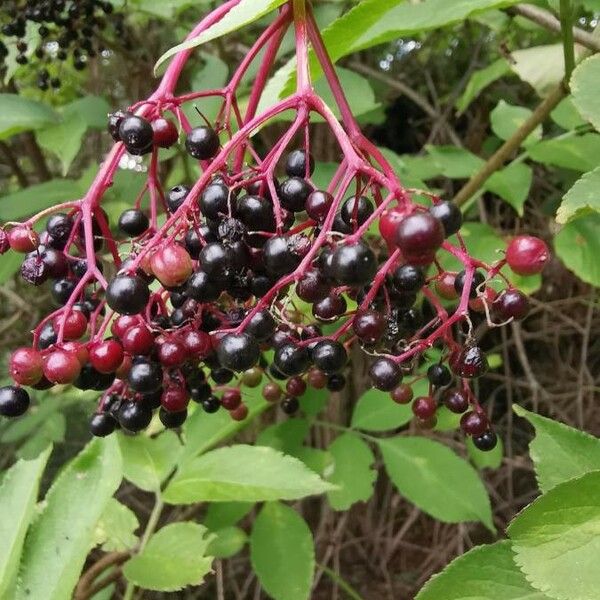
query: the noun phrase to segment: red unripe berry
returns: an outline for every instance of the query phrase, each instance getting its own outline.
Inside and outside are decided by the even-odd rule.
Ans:
[[[125,332],[121,337],[121,340],[124,350],[129,353],[135,355],[146,355],[152,352],[155,343],[155,339],[153,335],[145,325],[140,323],[129,328]]]
[[[171,339],[172,340],[165,340],[160,346],[158,352],[158,356],[161,363],[166,367],[178,367],[190,358],[188,353],[182,343]]]
[[[245,420],[248,415],[248,407],[244,404],[240,404],[237,408],[233,410],[229,413],[232,419],[236,421],[241,421]]]
[[[413,393],[412,389],[409,385],[405,384],[400,384],[389,393],[393,401],[399,404],[408,404],[413,398]]]
[[[123,361],[124,355],[123,348],[120,343],[114,340],[106,340],[93,345],[90,349],[90,355],[89,360],[93,367],[98,371],[105,374],[112,373],[116,371]]]
[[[273,382],[269,382],[263,387],[262,394],[265,399],[270,402],[277,402],[280,398],[282,394],[282,391],[279,385]]]
[[[197,358],[204,358],[209,355],[212,350],[212,341],[210,335],[202,331],[189,330],[181,336],[181,341],[187,352]]]
[[[188,252],[182,246],[172,243],[164,246],[154,253],[150,260],[150,265],[152,272],[163,285],[170,288],[179,286],[185,282],[190,276],[193,270],[193,262]]]
[[[81,366],[75,354],[59,349],[57,349],[45,357],[43,368],[44,376],[53,383],[62,384],[72,383],[79,375],[81,370]]]
[[[447,300],[453,300],[458,299],[459,295],[455,288],[455,279],[457,273],[453,272],[443,272],[435,282],[435,289],[439,296]]]
[[[122,380],[126,378],[131,368],[132,364],[132,359],[130,355],[125,355],[121,364],[115,372],[117,378]]]
[[[12,353],[9,364],[9,371],[11,376],[16,383],[23,385],[35,385],[43,378],[43,362],[40,352],[32,348],[24,347],[16,350]]]
[[[496,298],[493,305],[494,312],[503,320],[507,320],[511,318],[518,320],[525,318],[529,311],[529,301],[526,295],[515,289],[509,289]]]
[[[469,408],[469,402],[467,397],[460,389],[450,389],[445,391],[442,400],[445,406],[453,413],[460,414],[464,413]]]
[[[485,304],[489,308],[497,297],[497,292],[493,288],[487,287],[484,290],[482,295],[472,299],[469,302],[469,308],[474,311],[482,313],[485,312]]]
[[[157,146],[165,148],[171,147],[173,145],[177,142],[179,136],[177,128],[173,122],[160,116],[151,123],[153,131],[153,143]]]
[[[328,377],[324,373],[318,369],[312,368],[309,372],[307,376],[307,381],[310,386],[315,389],[322,389],[326,387],[328,381]]]
[[[231,389],[225,391],[221,399],[221,405],[227,410],[231,411],[236,409],[240,406],[241,402],[241,395],[239,389]]]
[[[513,238],[507,248],[506,255],[506,259],[509,266],[514,273],[525,276],[540,273],[550,258],[550,252],[545,242],[537,237],[524,235]]]
[[[9,246],[15,251],[21,253],[27,253],[36,249],[40,243],[38,234],[33,230],[25,226],[17,226],[9,230],[8,235]]]
[[[412,410],[415,416],[422,420],[427,420],[434,416],[437,408],[437,404],[433,398],[429,396],[423,396],[415,399],[412,405]]]
[[[440,247],[444,240],[445,234],[442,223],[435,217],[429,213],[421,212],[417,212],[410,215],[400,222],[397,228],[395,240],[405,259],[412,264],[420,265],[429,264],[433,260],[436,250]]]
[[[87,347],[84,343],[73,341],[69,341],[62,344],[62,349],[68,352],[75,354],[79,361],[82,367],[88,362],[89,358],[89,351]]]
[[[305,392],[307,386],[305,382],[302,378],[298,376],[294,376],[287,381],[286,388],[287,393],[293,396],[298,397],[302,396]]]
[[[353,320],[353,329],[358,338],[368,344],[375,344],[383,334],[386,327],[386,323],[382,314],[374,310],[369,309],[357,312]]]
[[[474,436],[482,435],[489,427],[489,422],[487,417],[482,411],[471,411],[466,413],[461,417],[460,424],[462,430],[467,434]]]
[[[381,235],[389,246],[396,246],[396,233],[399,225],[406,215],[405,210],[399,207],[394,207],[383,211],[379,221],[379,230]]]
[[[58,334],[64,319],[64,340],[77,340],[83,336],[87,329],[88,321],[85,315],[80,310],[74,310],[66,315],[64,313],[54,317],[53,324],[54,331]]]
[[[111,332],[114,336],[118,338],[122,338],[127,330],[132,327],[140,323],[140,319],[138,315],[122,315],[117,318],[112,322],[111,327]]]
[[[183,387],[177,386],[171,386],[165,390],[161,398],[161,404],[167,411],[174,412],[179,412],[184,410],[187,408],[189,401],[189,396],[187,392]]]

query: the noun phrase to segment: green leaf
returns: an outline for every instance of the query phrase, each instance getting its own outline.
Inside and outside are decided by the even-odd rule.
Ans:
[[[123,551],[134,547],[138,543],[138,539],[134,532],[139,528],[139,522],[134,512],[129,508],[112,497],[108,502],[96,526],[94,534],[94,545],[102,544],[102,549],[107,552],[116,551]]]
[[[227,64],[216,55],[205,52],[200,54],[204,62],[203,66],[192,74],[190,90],[198,91],[222,88],[226,84],[229,72],[229,68]],[[208,97],[197,100],[197,102],[185,103],[181,108],[191,123],[196,123],[199,118],[195,108],[196,104],[209,121],[215,120],[221,107],[223,100],[221,97]]]
[[[516,106],[508,104],[504,100],[500,100],[490,115],[491,127],[493,131],[500,139],[505,140],[509,139],[523,124],[533,113],[530,109],[520,106]],[[522,143],[525,148],[537,142],[542,136],[542,128],[539,124],[534,130]]]
[[[122,434],[117,435],[123,458],[123,469],[124,477],[145,491],[157,491],[163,481],[173,469],[178,460],[182,447],[174,431],[166,430],[153,439],[142,435],[138,436],[130,436]]]
[[[475,466],[479,469],[488,468],[495,469],[499,468],[502,463],[504,446],[501,438],[498,438],[498,442],[493,450],[489,451],[482,451],[475,447],[471,437],[467,437],[466,445],[469,457]]]
[[[537,482],[542,492],[546,492],[560,483],[580,476],[594,470],[600,470],[600,440],[584,432],[561,423],[529,411],[517,405],[513,405],[514,412],[521,417],[527,419],[535,429],[536,435],[529,445],[529,452],[534,464]]]
[[[338,436],[328,448],[334,460],[333,470],[328,480],[339,486],[339,490],[333,490],[327,493],[329,504],[336,510],[346,510],[356,502],[367,501],[373,493],[373,487],[377,477],[377,472],[373,467],[375,458],[369,446],[360,438],[356,435],[349,433]]]
[[[208,554],[217,558],[229,558],[239,553],[247,542],[248,536],[240,527],[230,526],[214,532],[214,537],[210,543],[207,550]]]
[[[520,567],[528,581],[536,588],[558,600],[597,600],[600,583],[600,570],[597,565],[600,551],[600,471],[594,471],[576,479],[572,479],[558,485],[537,499],[520,513],[509,526],[507,531],[511,540],[516,564]]]
[[[185,41],[171,48],[160,57],[155,66],[155,72],[162,63],[171,57],[180,52],[194,48],[232,32],[245,26],[257,20],[266,14],[285,3],[286,0],[241,0],[241,2],[230,10],[222,19],[196,37]]]
[[[303,443],[308,434],[310,427],[307,419],[296,418],[272,425],[266,428],[261,432],[256,441],[256,445],[264,446],[268,446],[287,454],[290,454],[297,450]]]
[[[251,502],[220,502],[209,505],[203,523],[206,527],[213,531],[219,530],[235,524],[250,512],[255,504]]]
[[[564,62],[563,47],[561,43],[531,47],[514,51],[510,54],[515,62],[511,62],[511,68],[519,77],[523,81],[530,84],[540,96],[547,96],[564,77]]]
[[[600,213],[600,198],[598,191],[600,188],[600,167],[592,171],[584,174],[568,191],[564,196],[556,217],[557,222],[564,224],[573,220],[591,213]]]
[[[600,215],[594,213],[570,222],[562,228],[554,238],[554,244],[556,253],[566,266],[582,280],[595,286],[600,286],[600,262],[598,258],[600,254]]]
[[[482,90],[498,79],[510,73],[510,68],[508,63],[505,59],[501,58],[492,63],[488,66],[482,69],[475,71],[469,80],[462,95],[457,101],[455,105],[459,114],[463,113],[473,100],[478,97]]]
[[[311,587],[315,565],[315,557],[313,540],[311,532],[304,520],[291,507],[278,503],[268,503],[262,509],[254,523],[250,538],[250,555],[253,568],[262,586],[269,595],[276,600],[306,600],[310,597]]]
[[[531,168],[523,163],[513,162],[503,169],[495,172],[486,182],[485,188],[491,192],[498,195],[513,207],[519,216],[523,216],[524,205],[529,195],[529,191],[533,180],[533,172]]]
[[[430,579],[416,596],[415,600],[550,600],[552,599],[530,586],[525,577],[514,563],[510,542],[501,541],[493,544],[476,547],[454,560],[441,572]]]
[[[133,557],[123,565],[123,573],[129,581],[143,588],[159,591],[177,591],[189,585],[199,585],[210,571],[213,557],[206,555],[212,536],[205,527],[199,524],[190,522],[181,522],[167,525],[154,534],[140,554]]]
[[[561,101],[557,106],[550,114],[551,119],[562,128],[568,131],[573,130],[582,126],[586,125],[586,123],[579,114],[574,104],[572,96],[569,96]]]
[[[3,542],[0,546],[0,597],[7,598],[11,595],[9,591],[14,585],[24,540],[28,528],[33,516],[41,477],[51,452],[50,447],[35,460],[28,461],[20,460],[4,473],[0,485],[0,538]]]
[[[19,270],[23,262],[23,256],[14,252],[9,253],[5,254],[0,262],[0,284],[4,284],[14,276]]]
[[[570,82],[573,103],[583,118],[591,123],[598,130],[600,130],[600,108],[597,101],[598,95],[598,83],[600,76],[600,55],[594,55],[582,61],[573,72]]]
[[[40,145],[46,150],[58,156],[61,162],[62,168],[62,176],[66,175],[73,161],[79,152],[87,128],[87,124],[83,118],[79,113],[75,112],[68,116],[65,116],[62,121],[45,128],[37,132],[36,138]]]
[[[387,393],[373,388],[366,391],[359,399],[354,409],[351,424],[352,428],[363,429],[369,431],[385,431],[395,429],[404,425],[412,420],[413,414],[410,405],[403,405],[395,403],[390,397],[389,393]]]
[[[65,179],[57,179],[34,185],[10,194],[0,197],[0,221],[19,220],[36,213],[55,204],[79,199],[81,195],[81,188],[76,181]]]
[[[378,441],[382,454],[385,467],[392,481],[402,495],[432,516],[442,521],[452,523],[479,520],[491,531],[495,531],[492,519],[489,497],[476,471],[465,461],[444,445],[426,438],[397,436]]]
[[[0,140],[6,139],[21,132],[38,129],[52,123],[58,122],[59,118],[56,112],[46,104],[32,100],[16,94],[0,94]]]
[[[468,178],[480,169],[482,165],[486,162],[467,150],[454,146],[439,146],[427,145],[426,149],[436,165],[439,169],[440,173],[446,177],[457,179],[463,179]]]
[[[164,500],[173,504],[182,504],[207,501],[243,501],[254,502],[281,499],[291,500],[328,491],[334,486],[324,481],[297,459],[283,454],[271,448],[245,445],[240,444],[215,450],[189,461],[180,468],[168,485],[164,493]]]
[[[535,145],[528,149],[528,154],[531,159],[548,165],[566,168],[580,172],[591,170],[600,165],[600,135],[593,132],[574,137],[561,137],[543,140]]]
[[[49,415],[47,419],[43,421],[33,434],[26,438],[25,442],[17,451],[17,457],[29,460],[37,457],[52,444],[56,444],[64,441],[66,430],[66,419],[63,414],[56,412]]]
[[[93,539],[94,529],[109,499],[119,486],[122,477],[121,458],[115,438],[105,438],[92,441],[63,469],[46,495],[41,512],[31,527],[26,539],[19,575],[19,583],[15,600],[30,600],[37,597],[46,600],[61,600],[69,597],[77,581]]]
[[[299,399],[302,412],[307,416],[316,416],[326,406],[330,396],[330,392],[326,389],[317,390],[309,386],[307,390]]]

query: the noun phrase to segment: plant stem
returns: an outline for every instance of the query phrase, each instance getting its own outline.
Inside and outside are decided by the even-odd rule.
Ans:
[[[137,553],[141,553],[144,549],[155,530],[161,515],[164,504],[160,495],[160,493],[157,493],[155,503],[149,518],[140,543]],[[124,595],[122,600],[132,600],[136,585],[129,581]]]
[[[363,598],[349,585],[341,576],[331,569],[324,565],[320,565],[320,567],[323,571],[326,574],[347,594],[350,599],[354,600],[363,600]]]
[[[568,85],[573,70],[575,66],[574,39],[572,22],[573,20],[573,9],[571,0],[560,0],[560,16],[561,30],[563,41],[563,46],[565,69],[565,83]]]
[[[547,118],[550,113],[567,94],[566,86],[561,82],[538,106],[528,119],[518,129],[488,160],[483,166],[465,185],[454,198],[454,202],[458,205],[462,205],[473,196],[496,171],[500,169],[532,131]]]

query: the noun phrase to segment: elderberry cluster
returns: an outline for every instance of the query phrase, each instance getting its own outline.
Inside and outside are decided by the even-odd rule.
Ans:
[[[232,86],[216,92],[224,101],[216,121],[193,127],[182,115],[180,104],[201,97],[200,93],[175,98],[171,71],[167,71],[164,97],[158,93],[128,110],[109,114],[108,130],[115,144],[85,198],[44,211],[24,223],[8,223],[0,232],[0,254],[10,249],[25,255],[20,274],[33,286],[49,281],[56,307],[36,328],[32,346],[14,351],[9,364],[15,385],[0,389],[0,415],[23,415],[30,403],[23,385],[42,390],[59,383],[102,392],[90,428],[95,435],[106,436],[119,427],[135,433],[149,426],[155,410],[165,427],[179,427],[186,419],[190,400],[198,403],[207,414],[226,409],[236,421],[248,417],[243,388],[262,386],[262,396],[290,415],[299,410],[299,399],[310,388],[339,392],[345,387],[351,346],[359,345],[368,359],[371,386],[388,393],[392,401],[411,405],[420,426],[434,427],[439,406],[461,415],[461,428],[482,451],[494,448],[497,438],[470,384],[487,370],[487,360],[473,333],[471,317],[481,312],[491,327],[526,317],[529,302],[501,270],[506,266],[519,276],[540,273],[550,256],[544,241],[525,235],[513,238],[497,262],[489,265],[470,255],[461,237],[462,215],[457,206],[430,193],[428,205],[414,203],[378,150],[362,137],[341,99],[340,106],[353,136],[349,136],[311,89],[259,115],[239,116]],[[124,152],[149,156],[148,175],[141,193],[113,224],[100,204]],[[309,104],[332,128],[340,146],[340,166],[325,189],[313,184],[315,165],[308,128]],[[159,150],[180,143],[199,166],[200,177],[164,191],[158,167]],[[276,147],[262,155],[251,144],[254,129],[289,107],[298,110],[298,118]],[[269,30],[280,34],[292,15],[292,4],[286,5]],[[441,358],[423,374],[421,358],[433,346]],[[456,272],[443,268],[442,253],[452,254],[464,268]],[[427,378],[428,394],[413,398],[413,383]],[[317,48],[321,42],[314,21],[308,31]],[[47,216],[45,231],[38,235],[33,226]]]
[[[61,87],[60,70],[60,63],[68,60],[77,71],[85,69],[89,59],[94,57],[104,49],[104,35],[111,29],[126,47],[130,42],[122,13],[114,13],[114,6],[109,0],[5,0],[0,7],[0,19],[2,38],[0,42],[0,72],[2,71],[9,53],[9,49],[13,45],[16,51],[15,61],[20,65],[30,64],[37,75],[37,86],[42,90]],[[28,35],[33,32],[38,35]]]

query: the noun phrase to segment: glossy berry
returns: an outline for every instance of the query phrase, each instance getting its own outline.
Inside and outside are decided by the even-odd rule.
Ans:
[[[389,246],[396,246],[396,236],[397,230],[400,224],[406,217],[404,210],[399,207],[392,207],[394,208],[384,210],[379,220],[379,230],[382,237]]]
[[[228,214],[228,207],[230,200],[230,191],[225,184],[217,182],[209,185],[205,188],[199,200],[199,204],[202,215],[208,219],[217,220],[222,216]]]
[[[237,208],[236,215],[249,231],[275,231],[275,221],[272,203],[261,196],[253,195],[248,195],[240,198],[237,202]],[[266,241],[266,238],[256,238],[261,240]]]
[[[183,387],[177,385],[173,385],[165,389],[161,397],[161,406],[166,410],[170,412],[179,412],[185,410],[188,406],[190,395]]]
[[[328,379],[326,375],[316,368],[313,368],[309,370],[307,377],[307,382],[312,388],[317,389],[323,389],[327,384]]]
[[[121,342],[124,350],[133,355],[146,355],[151,353],[154,347],[155,340],[154,336],[145,325],[140,323],[128,328],[121,336]]]
[[[26,390],[15,386],[6,386],[1,388],[0,389],[0,416],[9,417],[15,417],[23,415],[29,407],[30,403],[30,397]]]
[[[449,385],[452,380],[452,376],[449,370],[445,365],[439,364],[432,364],[428,369],[427,373],[427,377],[430,383],[434,386],[439,387],[443,387]]]
[[[167,368],[173,368],[181,365],[190,357],[184,345],[179,341],[174,339],[170,339],[161,344],[158,350],[158,359],[163,366]]]
[[[163,380],[163,375],[162,368],[156,363],[144,360],[133,363],[128,376],[128,383],[132,389],[143,394],[151,393],[156,391],[161,387]]]
[[[344,375],[340,373],[335,373],[328,376],[326,386],[329,391],[334,392],[338,392],[344,389],[346,383],[346,379]]]
[[[46,357],[43,367],[44,376],[50,381],[54,383],[61,384],[71,383],[76,380],[80,373],[81,369],[81,365],[76,355],[63,350],[57,349]]]
[[[223,408],[229,411],[234,410],[241,404],[241,395],[239,389],[231,389],[225,391],[221,399],[221,404]]]
[[[15,251],[21,253],[26,253],[31,252],[37,248],[39,244],[39,237],[37,233],[28,227],[24,226],[15,226],[9,230],[7,235],[10,248]]]
[[[171,412],[161,407],[159,410],[159,418],[162,424],[168,429],[175,429],[181,427],[186,420],[188,414],[186,409],[176,412]]]
[[[296,293],[298,297],[307,302],[316,302],[326,297],[330,291],[330,287],[324,280],[319,270],[315,269],[309,269],[297,283],[296,288]]]
[[[485,280],[484,274],[477,270],[473,273],[469,296],[471,298],[476,298],[478,294],[478,289]],[[466,276],[466,272],[464,269],[455,276],[454,285],[454,289],[459,296],[462,292],[465,285]]]
[[[105,437],[113,433],[117,426],[117,423],[112,415],[105,412],[93,414],[89,424],[90,431],[94,437]]]
[[[276,330],[277,324],[270,311],[265,309],[256,313],[250,320],[246,326],[245,332],[253,337],[258,341],[264,341],[271,337]]]
[[[128,151],[132,154],[142,154],[151,150],[153,139],[153,132],[152,127],[148,121],[141,117],[133,115],[122,119],[119,125],[119,138],[125,145]]]
[[[73,218],[63,213],[57,213],[48,218],[46,225],[46,230],[53,240],[62,242],[66,242],[73,227]]]
[[[200,253],[199,260],[205,273],[214,280],[222,279],[224,275],[232,265],[233,257],[230,250],[220,243],[210,243],[205,246]]]
[[[513,289],[509,289],[499,295],[493,303],[493,309],[500,319],[505,320],[511,319],[520,320],[526,317],[529,311],[529,302],[527,297],[520,291]]]
[[[377,262],[373,252],[364,242],[360,241],[352,244],[344,244],[337,247],[333,253],[331,265],[331,271],[336,280],[341,284],[353,286],[364,285],[372,280],[377,270]]]
[[[152,122],[151,125],[153,132],[153,141],[155,145],[164,148],[168,148],[172,146],[177,142],[179,136],[176,125],[172,121],[161,117],[159,117]]]
[[[242,374],[242,384],[249,388],[254,388],[259,386],[262,380],[262,373],[261,369],[255,367],[247,370]]]
[[[442,223],[446,237],[453,235],[459,231],[463,221],[462,214],[457,205],[450,201],[442,201],[430,207],[429,212]]]
[[[399,404],[407,404],[412,401],[413,397],[413,393],[412,389],[409,385],[405,384],[401,384],[395,388],[389,393],[393,401]]]
[[[428,396],[422,396],[415,399],[412,404],[412,410],[414,415],[418,418],[422,420],[426,420],[434,416],[437,409],[437,405],[435,401],[432,397]]]
[[[332,205],[334,199],[332,195],[326,191],[319,190],[315,190],[306,198],[305,209],[309,217],[321,225],[327,216]]]
[[[145,404],[141,402],[127,401],[121,404],[118,413],[118,419],[121,426],[125,429],[132,432],[138,432],[148,427],[152,419],[152,410]]]
[[[116,340],[106,340],[92,346],[89,352],[89,360],[93,367],[100,373],[112,373],[116,371],[123,361],[124,356],[123,347]]]
[[[108,115],[107,129],[109,133],[115,142],[122,141],[120,140],[119,129],[120,125],[124,118],[132,116],[132,113],[126,112],[120,110]]]
[[[397,229],[395,240],[403,255],[406,260],[414,264],[419,265],[428,264],[432,261],[436,251],[443,242],[445,234],[443,226],[439,220],[429,213],[417,212],[407,217],[401,221]]]
[[[455,281],[457,273],[447,271],[438,276],[435,282],[435,289],[439,296],[447,300],[456,300],[459,296],[455,287]]]
[[[151,256],[150,263],[152,272],[163,285],[168,288],[176,287],[185,283],[192,273],[193,269],[193,264],[190,256],[184,247],[175,243],[170,243],[162,247]]]
[[[420,290],[425,283],[425,275],[423,269],[417,265],[406,264],[397,268],[393,273],[393,283],[395,288],[400,292],[416,292]]]
[[[65,315],[64,313],[57,316],[53,321],[53,327],[57,334],[63,329],[64,340],[76,340],[83,336],[87,328],[88,322],[87,317],[80,311],[74,310]]]
[[[315,345],[311,353],[312,361],[318,369],[327,375],[330,375],[343,369],[346,364],[348,359],[346,351],[343,345],[339,342],[331,340],[323,340]]]
[[[313,304],[312,313],[319,321],[326,322],[334,320],[346,312],[347,304],[343,296],[335,293],[332,293],[321,300]]]
[[[345,200],[341,208],[340,215],[345,224],[353,230],[355,230],[357,226],[364,224],[373,213],[374,208],[371,200],[363,196],[358,196],[358,200],[354,196]]]
[[[112,335],[118,338],[122,338],[128,329],[132,327],[141,323],[141,318],[136,315],[123,315],[118,317],[112,322],[111,327],[111,331]]]
[[[487,371],[488,367],[487,359],[484,353],[480,347],[474,345],[465,347],[460,351],[452,355],[450,359],[450,366],[453,372],[460,377],[469,378],[475,378],[480,376]]]
[[[119,229],[127,235],[131,237],[137,237],[144,233],[149,228],[149,219],[140,209],[129,209],[121,213],[118,222]]]
[[[219,138],[216,132],[212,127],[206,126],[200,126],[191,130],[187,136],[185,143],[187,152],[194,158],[200,160],[207,160],[215,156],[219,149],[220,143]]]
[[[487,430],[480,435],[474,436],[472,439],[473,443],[477,449],[485,452],[493,450],[496,446],[498,442],[497,435],[493,431]]]
[[[248,408],[245,404],[241,404],[237,408],[229,412],[231,418],[236,421],[243,421],[247,418],[248,414]]]
[[[15,350],[10,357],[9,366],[9,374],[16,383],[23,385],[34,385],[42,379],[43,375],[43,363],[41,354],[35,349],[26,347]]]
[[[265,399],[269,402],[277,402],[281,398],[282,392],[281,387],[277,384],[273,382],[269,382],[263,387],[262,394]]]
[[[375,360],[372,364],[369,371],[369,375],[374,386],[378,389],[384,391],[391,391],[399,385],[402,379],[402,374],[399,365],[394,361],[388,358],[382,357]]]
[[[201,402],[202,407],[205,412],[211,414],[217,412],[221,406],[220,400],[216,396],[212,395],[206,399]]]
[[[221,365],[226,368],[236,372],[244,371],[254,366],[258,361],[260,354],[260,349],[255,338],[245,333],[227,334],[220,341],[217,347],[217,356]]]
[[[298,375],[304,372],[308,367],[310,363],[310,355],[307,348],[293,343],[285,343],[277,348],[275,352],[273,361],[275,367],[285,375],[290,376]]]
[[[550,252],[545,242],[537,237],[524,235],[513,238],[507,247],[506,256],[506,260],[509,266],[514,273],[524,276],[537,274],[541,272],[550,258]]]
[[[291,177],[281,183],[279,190],[279,196],[282,207],[292,212],[300,212],[305,210],[305,206],[307,199],[312,191],[310,184],[304,179],[300,177]]]
[[[170,213],[176,212],[185,200],[190,190],[188,186],[181,184],[175,186],[168,191],[166,198],[167,205]]]
[[[300,257],[295,253],[288,239],[282,236],[274,236],[267,241],[263,248],[263,254],[264,264],[267,272],[274,276],[281,276],[291,272],[297,267],[300,262]]]
[[[356,313],[353,322],[353,329],[358,338],[365,343],[371,345],[376,343],[382,336],[386,328],[386,323],[382,314],[374,310],[361,310]]]
[[[464,413],[469,408],[469,402],[467,397],[464,392],[458,389],[451,389],[444,392],[442,399],[443,404],[452,412],[458,414]]]
[[[293,415],[298,411],[299,407],[299,402],[297,398],[290,395],[286,395],[281,402],[280,406],[283,412],[288,415]]]
[[[190,356],[198,358],[205,358],[212,351],[212,344],[210,336],[206,333],[202,331],[189,330],[182,335],[180,339],[189,357]]]
[[[313,155],[308,152],[308,166],[307,163],[307,153],[303,150],[293,150],[288,156],[287,155],[285,168],[286,172],[289,177],[304,177],[312,175],[315,165]]]
[[[109,307],[116,312],[120,314],[132,315],[141,312],[145,307],[149,301],[150,293],[147,283],[139,276],[124,275],[119,275],[110,282],[106,291],[106,300]]]
[[[480,436],[489,428],[489,422],[485,414],[479,411],[470,411],[463,414],[460,421],[461,429],[467,434],[474,436]]]

